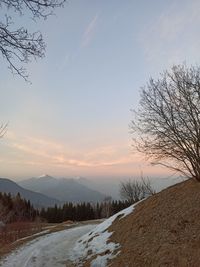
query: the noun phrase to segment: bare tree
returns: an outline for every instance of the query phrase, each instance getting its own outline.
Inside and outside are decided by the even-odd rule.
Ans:
[[[145,192],[145,196],[150,196],[155,194],[156,192],[154,188],[153,188],[149,179],[147,178],[143,178],[145,177],[141,176],[141,186],[144,192]]]
[[[54,9],[58,7],[62,6],[65,0],[0,0],[0,8],[3,10],[7,10],[3,20],[0,21],[0,51],[3,57],[7,62],[9,67],[12,72],[21,76],[26,80],[28,76],[24,67],[24,64],[28,63],[32,58],[40,58],[44,57],[45,48],[45,44],[43,40],[42,34],[39,32],[30,33],[24,26],[16,29],[12,18],[9,14],[13,12],[17,13],[22,17],[25,13],[29,13],[34,20],[41,18],[45,19],[52,14]]]
[[[131,124],[131,128],[133,132],[135,144],[138,150],[144,153],[148,159],[153,159],[153,164],[160,164],[178,172],[185,176],[194,178],[200,182],[200,67],[193,67],[188,68],[184,65],[172,66],[171,71],[166,71],[156,80],[150,79],[146,87],[142,88],[141,95],[140,106],[137,112],[135,111],[135,117]]]
[[[102,206],[101,216],[104,218],[107,218],[111,216],[111,212],[112,208],[111,205],[112,197],[110,196],[106,196],[103,201]]]
[[[123,182],[121,182],[120,187],[120,194],[122,198],[127,200],[131,203],[135,203],[143,199],[148,196],[153,195],[155,192],[150,183],[149,179],[145,179],[142,177],[141,176],[141,180],[130,180]]]

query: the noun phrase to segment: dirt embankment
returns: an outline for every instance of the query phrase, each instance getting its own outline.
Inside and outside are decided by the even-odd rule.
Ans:
[[[189,180],[168,188],[144,201],[137,205],[133,213],[121,220],[116,220],[108,230],[114,232],[111,237],[111,241],[121,244],[120,254],[110,262],[109,266],[116,267],[136,267],[153,266],[188,267],[200,267],[200,183],[193,180]]]

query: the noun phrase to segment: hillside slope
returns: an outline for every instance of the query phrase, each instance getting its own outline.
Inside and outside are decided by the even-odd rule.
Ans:
[[[189,266],[196,267],[200,266],[200,183],[193,180],[189,180],[170,187],[136,205],[135,206],[132,213],[123,218],[117,217],[112,224],[107,230],[112,233],[109,238],[108,244],[118,244],[117,248],[112,254],[116,256],[112,258],[107,266],[116,267],[120,267],[124,266],[131,267],[156,266],[184,267]],[[91,258],[88,258],[82,266],[90,266],[90,262],[96,258],[106,255],[107,252],[97,254]],[[92,240],[87,240],[87,248]]]
[[[168,266],[173,267],[196,266],[200,266],[200,207],[200,183],[193,180],[188,180],[164,190],[156,195],[137,205],[134,212],[128,217],[113,224],[110,230],[114,232],[111,238],[112,242],[119,242],[121,245],[121,252],[117,258],[112,262],[111,266]]]
[[[44,207],[53,206],[56,204],[60,204],[60,201],[56,199],[52,198],[49,197],[40,193],[34,192],[23,188],[14,182],[8,179],[4,178],[0,178],[0,192],[10,193],[15,196],[19,192],[21,196],[27,200],[30,200],[31,204],[33,204],[36,208],[40,207]]]

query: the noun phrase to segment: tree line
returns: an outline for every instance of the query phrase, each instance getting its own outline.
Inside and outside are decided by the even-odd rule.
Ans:
[[[22,198],[19,192],[16,196],[13,196],[9,193],[1,193],[0,191],[0,221],[2,221],[5,223],[9,223],[23,221],[34,221],[37,215],[38,217],[39,213],[40,212],[36,210],[30,202],[28,199],[28,201]]]
[[[105,198],[103,202],[98,203],[91,203],[87,202],[79,203],[75,203],[69,202],[59,206],[56,203],[54,207],[43,208],[39,210],[34,208],[30,201],[22,198],[21,197],[19,192],[16,196],[12,196],[9,192],[8,194],[0,192],[0,221],[7,223],[20,222],[28,222],[34,221],[37,217],[37,220],[44,221],[50,223],[60,223],[68,220],[75,221],[81,221],[99,219],[103,218],[107,218],[120,211],[137,202],[146,197],[153,195],[155,191],[152,187],[150,181],[142,176],[140,180],[132,180],[121,182],[120,187],[120,194],[123,200],[113,201],[111,197]]]
[[[130,201],[127,200],[123,201],[113,201],[109,200],[99,203],[78,203],[80,204],[70,202],[65,204],[61,206],[55,205],[54,207],[42,208],[41,210],[35,209],[29,200],[23,199],[19,193],[15,196],[13,196],[9,193],[4,193],[0,192],[0,221],[5,223],[22,222],[32,222],[39,218],[41,221],[45,221],[49,223],[60,223],[68,220],[75,221],[80,221],[91,220],[96,219],[107,218],[118,212],[123,209],[131,205]]]
[[[129,201],[105,201],[105,202],[93,204],[89,203],[84,203],[76,204],[69,202],[71,203],[66,203],[62,206],[59,206],[55,205],[54,207],[50,207],[46,209],[42,208],[39,214],[39,216],[47,221],[47,222],[52,223],[60,223],[68,220],[75,221],[81,221],[97,219],[105,218],[109,217],[123,209],[131,205]]]

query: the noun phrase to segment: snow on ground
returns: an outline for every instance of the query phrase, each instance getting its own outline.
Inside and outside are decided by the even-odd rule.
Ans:
[[[5,267],[62,267],[67,266],[66,263],[68,260],[76,241],[79,237],[92,230],[96,226],[93,224],[81,226],[69,229],[39,237],[27,243],[15,251],[3,260],[0,262],[0,266]]]
[[[45,236],[40,236],[22,246],[0,262],[0,267],[67,267],[66,263],[70,260],[74,262],[76,266],[81,266],[81,260],[88,259],[94,256],[96,257],[91,262],[91,267],[105,267],[108,260],[114,258],[119,252],[120,244],[109,242],[109,238],[112,234],[112,232],[108,232],[108,229],[116,218],[122,219],[133,211],[137,203],[123,210],[109,218],[97,226],[93,224],[79,226],[58,232],[46,234]]]
[[[21,241],[31,238],[29,237],[34,237],[43,235],[48,233],[50,230],[44,230],[42,231],[41,231],[32,235],[26,236],[22,238],[18,239],[11,244],[19,243],[17,242]]]
[[[139,202],[137,203],[119,212],[106,220],[102,223],[95,227],[91,232],[86,234],[77,241],[70,259],[77,265],[75,266],[82,266],[81,261],[85,259],[89,259],[94,256],[98,256],[91,262],[91,267],[105,267],[108,260],[113,258],[119,253],[119,250],[116,254],[116,250],[120,248],[120,244],[112,243],[114,242],[109,242],[109,238],[113,233],[106,230],[112,225],[113,221],[117,218],[121,219],[130,214],[134,209],[134,208]]]

